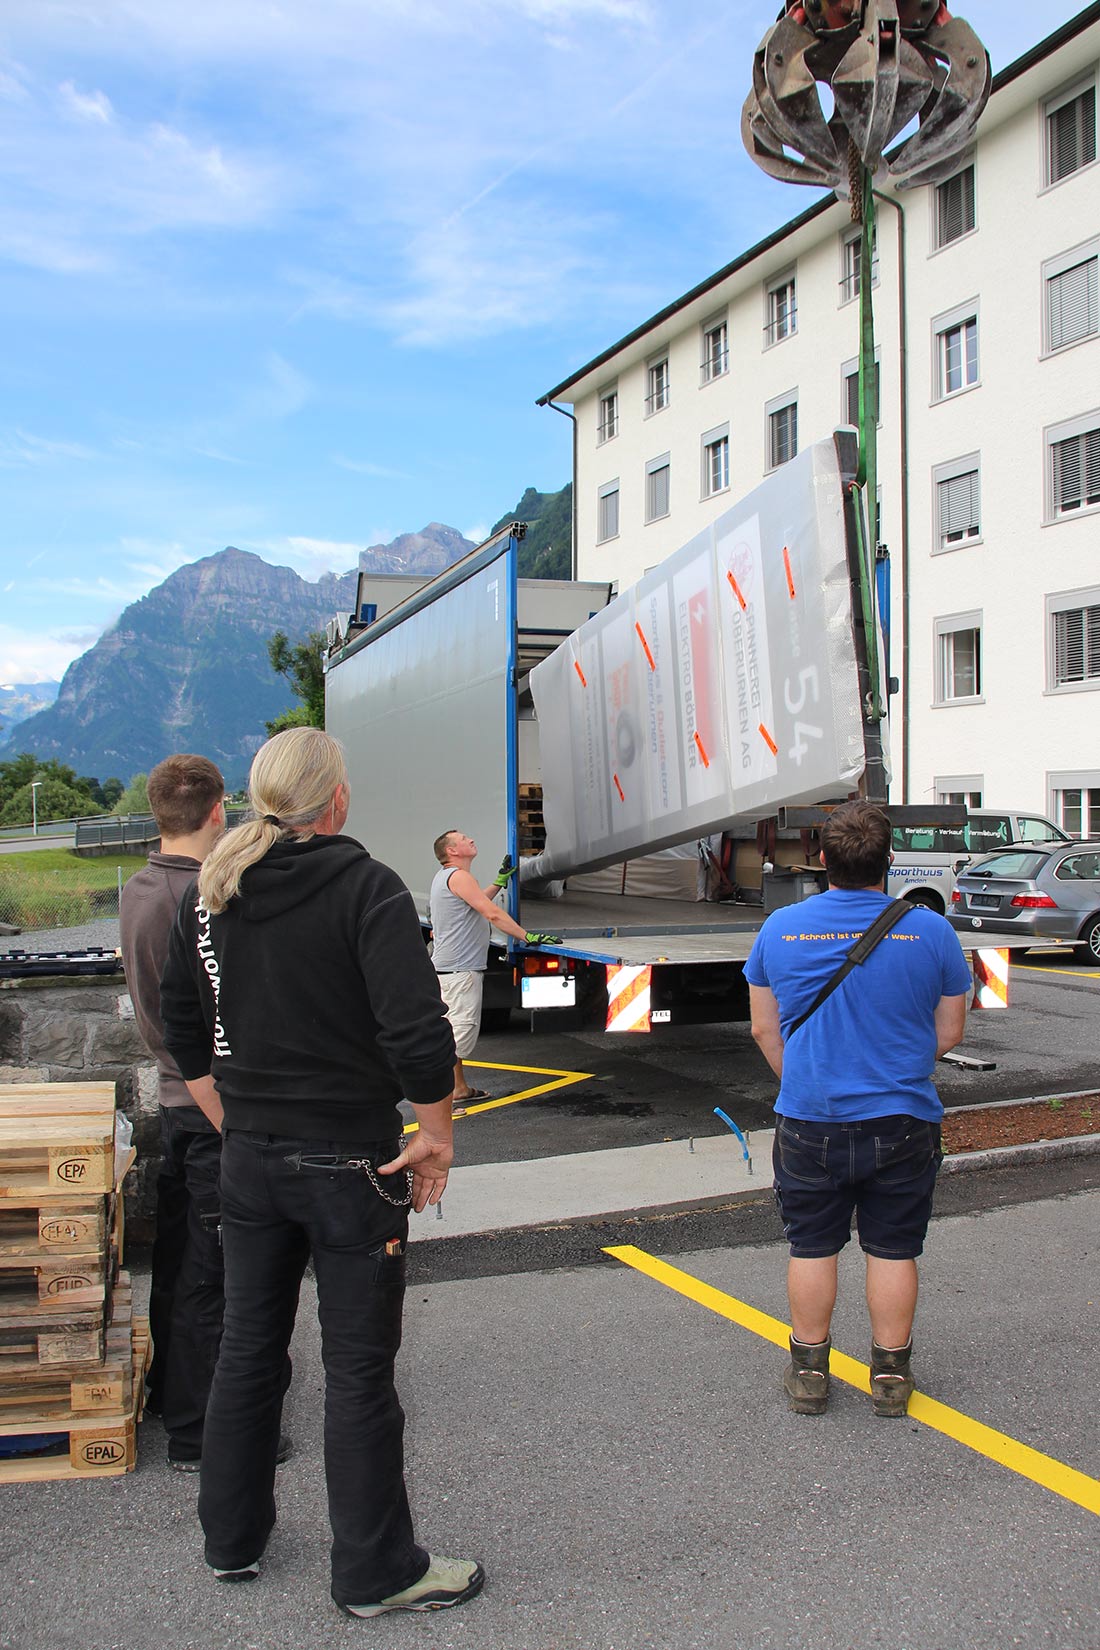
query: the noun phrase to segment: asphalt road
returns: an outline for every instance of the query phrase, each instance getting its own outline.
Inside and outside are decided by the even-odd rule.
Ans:
[[[865,1395],[838,1383],[825,1418],[791,1417],[778,1387],[784,1358],[767,1339],[712,1308],[738,1302],[783,1319],[785,1248],[767,1239],[668,1252],[660,1220],[639,1224],[630,1240],[642,1256],[668,1256],[677,1277],[721,1292],[702,1303],[599,1251],[606,1234],[591,1230],[589,1265],[418,1281],[409,1291],[399,1381],[408,1416],[408,1474],[418,1533],[431,1547],[481,1557],[490,1578],[481,1598],[443,1616],[354,1623],[336,1613],[328,1598],[319,1351],[311,1287],[304,1289],[286,1417],[297,1454],[278,1474],[279,1520],[258,1583],[228,1589],[203,1566],[193,1481],[166,1471],[158,1423],[142,1423],[137,1472],[121,1479],[8,1487],[0,1580],[0,1647],[21,1650],[318,1650],[357,1643],[379,1650],[625,1650],[848,1650],[879,1642],[895,1649],[1096,1650],[1100,1607],[1096,1514],[1071,1499],[1100,1469],[1094,1397],[1100,1189],[1069,1191],[1064,1164],[1030,1172],[1022,1200],[939,1218],[926,1253],[916,1361],[920,1389],[949,1409],[893,1423],[872,1418]],[[859,1255],[844,1254],[835,1344],[856,1359],[867,1358]],[[978,1453],[974,1421],[1009,1437],[1009,1467]]]
[[[505,1162],[727,1132],[713,1110],[720,1105],[744,1131],[771,1127],[777,1083],[744,1024],[656,1029],[648,1035],[526,1031],[518,1014],[508,1034],[481,1038],[469,1067],[469,1079],[495,1096],[528,1095],[514,1104],[470,1115],[458,1124],[457,1145],[463,1163]],[[1011,966],[1009,1008],[971,1011],[960,1053],[994,1064],[994,1071],[965,1070],[940,1062],[935,1082],[945,1106],[977,1105],[1007,1099],[1092,1090],[1098,1087],[1096,1028],[1100,997],[1100,969],[1077,965],[1072,952],[1029,952]],[[562,1081],[545,1093],[529,1093],[558,1079]]]

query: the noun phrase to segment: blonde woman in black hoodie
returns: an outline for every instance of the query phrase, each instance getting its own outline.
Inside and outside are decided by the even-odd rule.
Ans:
[[[252,1580],[275,1522],[274,1479],[285,1365],[305,1263],[313,1259],[326,1374],[325,1459],[332,1535],[332,1597],[346,1613],[363,1617],[457,1605],[480,1590],[485,1574],[476,1562],[433,1557],[415,1543],[403,1474],[403,1414],[394,1388],[394,1359],[400,1342],[409,1210],[439,1201],[451,1166],[454,1045],[411,896],[396,874],[343,834],[350,794],[341,748],[322,730],[296,727],[265,743],[251,766],[250,795],[255,817],[222,838],[180,906],[162,982],[165,1041],[196,1102],[223,1133],[222,1214],[226,1280],[225,1330],[206,1417],[199,1506],[208,1562],[222,1581]],[[399,1100],[410,1100],[420,1128],[403,1143]]]

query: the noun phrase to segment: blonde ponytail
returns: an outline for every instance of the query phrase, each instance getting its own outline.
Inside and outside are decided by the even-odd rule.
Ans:
[[[289,728],[265,743],[258,751],[249,774],[249,795],[254,817],[224,835],[203,863],[199,878],[199,898],[210,913],[220,913],[238,893],[244,871],[267,855],[276,842],[292,836],[301,840],[315,834],[313,827],[331,804],[336,787],[347,779],[342,746],[320,728]]]

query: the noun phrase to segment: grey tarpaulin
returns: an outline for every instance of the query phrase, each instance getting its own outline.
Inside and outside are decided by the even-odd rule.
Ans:
[[[781,806],[847,795],[863,773],[865,758],[851,603],[842,474],[835,443],[828,439],[806,449],[637,584],[584,624],[532,672],[531,685],[538,719],[547,845],[526,875],[564,876],[714,832],[734,816],[763,818]]]

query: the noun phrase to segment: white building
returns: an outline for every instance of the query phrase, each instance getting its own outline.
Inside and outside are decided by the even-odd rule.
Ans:
[[[1047,812],[1073,830],[1100,835],[1100,187],[1097,122],[1100,4],[1093,4],[997,76],[973,146],[948,182],[879,201],[875,308],[880,367],[881,536],[892,552],[891,670],[901,683],[892,705],[893,799],[902,803],[964,799]],[[576,577],[630,583],[686,541],[807,442],[852,419],[858,326],[859,234],[844,203],[829,195],[631,333],[541,398],[574,408]]]

